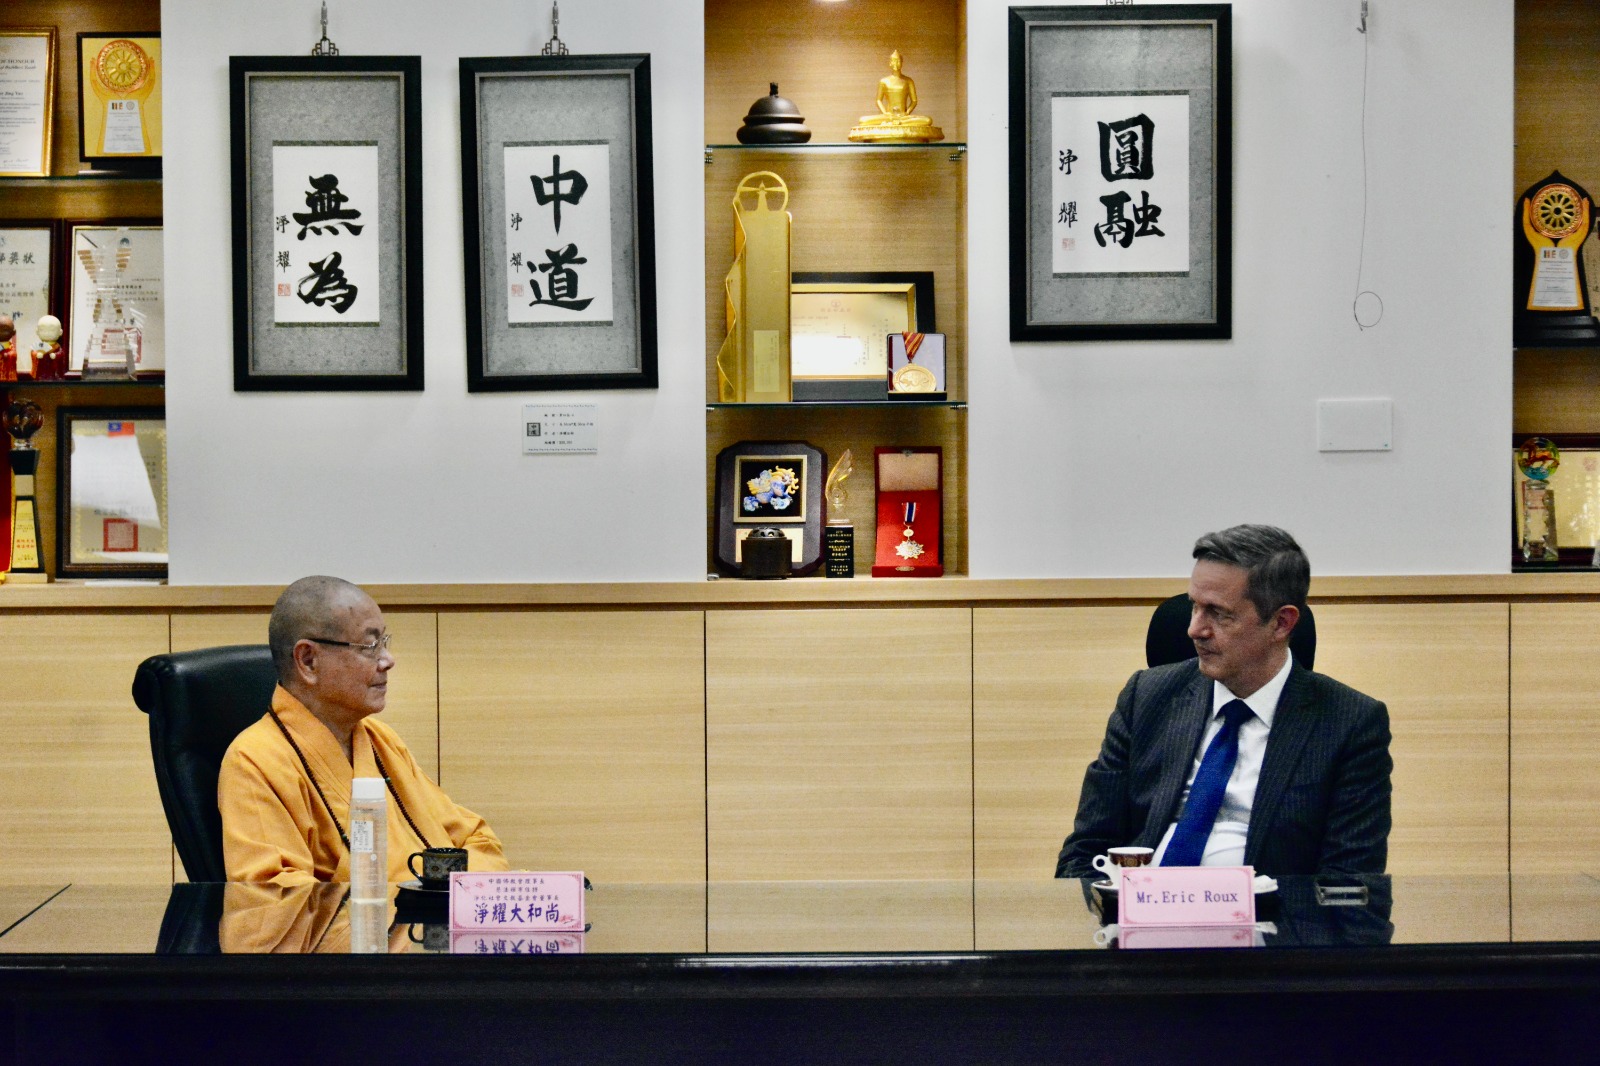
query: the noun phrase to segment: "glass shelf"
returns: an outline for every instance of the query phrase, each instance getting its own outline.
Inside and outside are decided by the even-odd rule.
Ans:
[[[848,142],[810,142],[802,144],[706,144],[704,157],[709,165],[715,153],[721,151],[751,154],[791,154],[796,155],[861,154],[882,152],[905,153],[945,153],[952,159],[961,159],[968,148],[964,142],[941,141],[928,143],[881,144]]]
[[[954,400],[873,400],[869,401],[797,401],[764,403],[746,402],[711,402],[706,405],[707,411],[747,409],[813,410],[842,408],[925,409],[938,409],[965,410],[968,405],[966,401]]]
[[[163,376],[133,380],[120,378],[109,378],[84,380],[79,378],[53,381],[36,381],[30,380],[0,381],[0,391],[15,389],[85,388],[118,387],[163,387],[165,382]]]
[[[40,176],[0,177],[0,187],[21,188],[44,188],[62,185],[109,184],[151,183],[160,185],[162,179],[159,171],[150,172],[106,172],[94,171],[71,174]]]

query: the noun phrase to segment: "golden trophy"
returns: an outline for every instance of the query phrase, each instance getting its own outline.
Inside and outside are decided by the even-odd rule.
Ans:
[[[725,278],[727,334],[717,356],[719,402],[773,403],[791,401],[790,341],[791,217],[787,210],[788,188],[778,174],[758,171],[742,178],[732,201],[735,218],[735,259]]]
[[[929,117],[914,114],[918,101],[914,80],[902,74],[902,58],[897,49],[889,58],[890,74],[879,81],[876,99],[879,114],[862,116],[859,124],[849,130],[848,139],[853,142],[882,143],[925,143],[943,140],[942,129],[933,125]]]
[[[844,482],[853,472],[853,455],[847,447],[828,475],[825,488],[828,512],[824,533],[823,563],[825,576],[832,578],[854,578],[854,526],[844,514],[847,497]]]
[[[5,579],[15,582],[42,582],[48,580],[42,563],[40,528],[35,492],[35,477],[39,463],[39,451],[31,446],[30,439],[43,423],[42,409],[32,401],[14,399],[4,409],[3,426],[13,439],[9,459],[14,484],[10,553],[10,569]]]

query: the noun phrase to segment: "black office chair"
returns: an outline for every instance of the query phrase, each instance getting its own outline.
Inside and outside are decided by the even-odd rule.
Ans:
[[[1186,593],[1181,593],[1159,604],[1153,614],[1147,631],[1146,648],[1147,665],[1151,667],[1179,662],[1197,656],[1193,643],[1187,634],[1193,604]],[[1315,620],[1308,604],[1290,636],[1289,647],[1295,661],[1308,670],[1313,669],[1316,641]]]
[[[217,805],[217,781],[222,758],[235,736],[267,712],[276,680],[269,649],[264,644],[220,647],[153,656],[138,666],[131,690],[137,706],[149,715],[152,756],[161,800],[178,853],[190,881],[225,882],[221,820]]]

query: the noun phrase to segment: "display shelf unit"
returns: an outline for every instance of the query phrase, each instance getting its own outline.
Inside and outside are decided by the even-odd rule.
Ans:
[[[715,464],[718,451],[741,440],[803,440],[823,450],[831,466],[848,447],[856,460],[845,515],[854,525],[856,574],[869,573],[874,551],[873,449],[882,446],[939,446],[943,452],[945,506],[942,557],[947,576],[967,573],[966,470],[966,343],[965,6],[962,0],[853,0],[849,3],[794,3],[787,0],[706,0],[705,149],[708,570],[715,570]],[[727,404],[717,402],[715,358],[726,331],[723,282],[733,256],[732,196],[744,174],[772,170],[788,184],[793,221],[792,268],[795,272],[932,271],[937,331],[946,335],[946,400],[851,403]],[[847,142],[847,131],[874,108],[874,95],[896,49],[918,90],[918,111],[942,128],[947,140],[924,145],[867,145]],[[733,143],[744,114],[772,81],[798,106],[815,140],[804,145],[756,146]]]
[[[10,220],[128,218],[161,218],[163,214],[162,180],[145,173],[90,169],[79,161],[79,103],[76,65],[78,33],[151,31],[161,28],[160,0],[31,0],[27,3],[0,5],[0,26],[55,26],[57,30],[56,79],[52,104],[54,123],[49,177],[0,178],[0,224]],[[41,521],[41,554],[47,571],[54,580],[56,567],[56,417],[59,407],[158,407],[164,404],[164,377],[131,381],[0,382],[0,403],[13,395],[24,396],[42,407],[45,423],[32,442],[42,452],[35,486]],[[53,292],[54,314],[67,320],[67,293]],[[0,444],[9,447],[8,435]]]

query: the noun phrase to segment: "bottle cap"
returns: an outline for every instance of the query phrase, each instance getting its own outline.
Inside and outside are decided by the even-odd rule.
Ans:
[[[352,779],[351,790],[351,797],[353,802],[376,802],[385,800],[385,788],[383,779],[378,777],[358,777]]]

